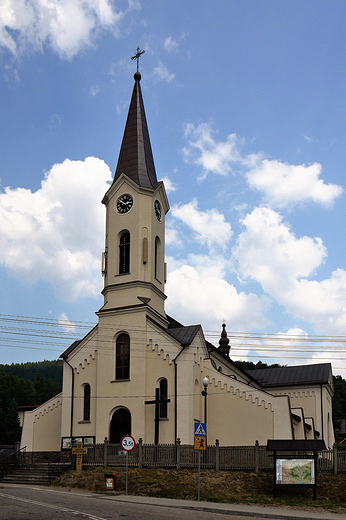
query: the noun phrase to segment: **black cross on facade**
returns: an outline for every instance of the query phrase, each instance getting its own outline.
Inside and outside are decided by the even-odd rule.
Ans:
[[[163,403],[169,403],[170,399],[165,398],[160,398],[159,391],[160,393],[159,388],[156,388],[155,396],[155,400],[148,401],[144,401],[146,405],[151,404],[155,404],[155,444],[156,446],[159,442],[159,432],[160,412],[160,404]]]
[[[139,57],[144,53],[146,52],[143,49],[142,52],[138,46],[137,48],[137,52],[133,57],[132,55],[131,60],[137,59],[137,72],[139,72]]]

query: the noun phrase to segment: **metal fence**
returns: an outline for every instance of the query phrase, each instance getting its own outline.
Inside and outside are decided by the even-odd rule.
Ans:
[[[110,444],[107,440],[102,444],[87,445],[87,452],[83,457],[83,466],[100,465],[107,466],[125,466],[127,456],[129,465],[141,468],[146,467],[183,468],[198,468],[199,451],[194,449],[193,445],[181,445],[178,440],[176,444],[166,445],[143,444],[141,438],[132,452],[127,453],[123,452],[120,444]],[[210,469],[223,470],[262,471],[271,471],[273,467],[273,452],[267,451],[266,446],[261,446],[256,443],[254,446],[221,446],[216,441],[216,445],[208,445],[206,450],[200,452],[201,456],[201,467]],[[336,446],[332,449],[318,452],[317,461],[318,465],[317,469],[319,473],[346,473],[346,450],[338,450]],[[300,458],[309,456],[306,452],[293,454],[290,451],[289,456]],[[280,456],[284,457],[289,453],[282,452]]]

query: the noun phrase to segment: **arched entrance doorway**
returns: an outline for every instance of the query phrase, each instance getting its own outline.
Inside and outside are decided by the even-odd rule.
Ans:
[[[111,420],[110,431],[110,443],[120,443],[122,437],[126,435],[131,435],[131,415],[129,411],[125,408],[119,408],[114,412]]]

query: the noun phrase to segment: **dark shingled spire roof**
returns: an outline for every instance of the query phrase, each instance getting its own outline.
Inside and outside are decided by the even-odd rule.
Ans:
[[[225,356],[229,357],[230,348],[229,344],[229,340],[227,336],[226,328],[226,324],[224,322],[222,325],[222,329],[221,336],[219,342],[219,349]]]
[[[113,183],[117,180],[123,172],[138,185],[142,187],[152,188],[156,188],[158,184],[150,141],[141,90],[140,83],[141,75],[137,71],[134,76],[135,81],[121,147],[118,162],[115,173]]]

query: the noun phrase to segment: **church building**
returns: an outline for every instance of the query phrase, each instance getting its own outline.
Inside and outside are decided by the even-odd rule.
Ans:
[[[217,438],[222,446],[253,445],[257,441],[264,446],[268,439],[322,439],[329,448],[334,442],[332,415],[333,380],[330,363],[294,367],[270,368],[259,371],[243,371],[231,360],[229,342],[224,323],[218,347],[206,341],[201,325],[183,325],[165,313],[165,217],[169,209],[164,183],[157,180],[140,84],[141,76],[138,70],[134,76],[134,86],[114,179],[102,201],[106,208],[105,247],[102,257],[103,290],[104,304],[97,313],[98,323],[84,338],[71,344],[61,355],[63,362],[63,388],[59,395],[24,415],[21,445],[28,451],[57,451],[70,445],[72,439],[83,439],[84,443],[102,443],[106,437],[112,443],[118,443],[125,434],[130,434],[137,440],[142,437],[144,443],[174,444],[179,437],[182,444],[194,444],[194,422],[207,422],[208,443],[213,444]]]

